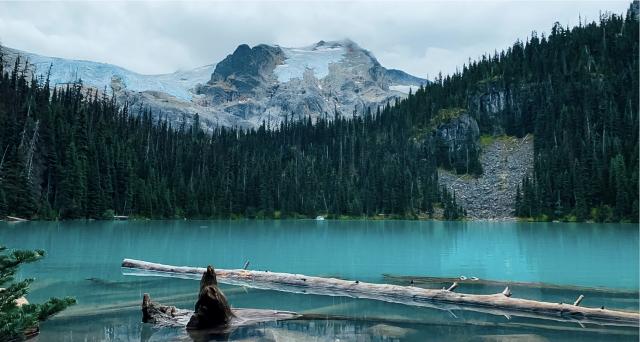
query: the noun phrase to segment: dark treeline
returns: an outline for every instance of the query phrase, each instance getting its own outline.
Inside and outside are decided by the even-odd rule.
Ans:
[[[548,37],[538,37],[535,33],[524,43],[518,42],[506,51],[483,57],[465,66],[461,72],[437,80],[408,99],[407,121],[426,127],[441,108],[464,107],[476,119],[483,134],[503,133],[520,137],[530,133],[534,135],[535,162],[533,175],[524,179],[516,199],[515,211],[518,216],[546,219],[568,219],[605,221],[638,220],[638,128],[639,76],[638,61],[638,20],[635,12],[630,11],[625,17],[608,14],[599,21],[568,29],[556,24]],[[490,94],[501,107],[489,114],[480,99],[481,94]]]
[[[455,203],[455,196],[438,187],[434,153],[425,144],[408,143],[411,123],[404,120],[404,106],[386,108],[376,115],[369,113],[349,119],[337,115],[331,122],[321,120],[313,124],[308,120],[282,123],[278,129],[243,130],[220,128],[208,133],[203,131],[197,117],[190,123],[174,127],[143,109],[136,109],[133,116],[128,106],[118,106],[113,99],[90,92],[86,95],[80,84],[50,90],[47,80],[29,79],[17,60],[11,72],[3,71],[0,81],[0,144],[2,148],[0,200],[2,214],[31,218],[107,218],[117,214],[161,218],[185,217],[200,218],[244,216],[249,217],[314,217],[319,214],[359,216],[383,214],[400,217],[411,217],[434,214],[434,206],[442,206],[444,218],[457,219],[464,213]]]

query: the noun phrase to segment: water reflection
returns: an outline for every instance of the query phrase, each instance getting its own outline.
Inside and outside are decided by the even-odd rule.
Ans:
[[[565,325],[521,319],[495,321],[469,315],[455,319],[428,321],[423,319],[385,318],[348,319],[298,320],[257,324],[253,326],[241,327],[227,333],[207,332],[189,332],[182,328],[158,328],[135,321],[140,312],[127,312],[112,316],[105,315],[97,318],[68,320],[56,319],[42,326],[47,331],[46,340],[64,341],[73,340],[96,341],[139,341],[144,342],[173,340],[178,341],[324,341],[413,341],[436,340],[459,341],[547,341],[555,340],[570,341],[600,341],[605,340],[634,341],[638,338],[636,329],[606,329],[596,326]],[[74,327],[73,332],[67,327]]]
[[[536,271],[538,281],[553,282],[564,284],[589,284],[593,286],[620,288],[637,289],[639,276],[637,263],[638,257],[638,226],[629,224],[624,225],[558,223],[546,223],[537,225],[523,225],[517,229],[520,245],[523,255],[532,256],[528,262]],[[569,278],[561,275],[568,271],[573,273],[573,277]],[[613,273],[601,270],[615,268],[618,272]]]

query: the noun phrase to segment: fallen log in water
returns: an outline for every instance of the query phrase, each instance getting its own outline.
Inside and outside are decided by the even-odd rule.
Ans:
[[[320,295],[339,296],[377,300],[408,305],[431,307],[444,310],[469,310],[509,317],[515,316],[593,324],[639,327],[640,323],[640,314],[636,312],[621,311],[602,308],[592,308],[564,303],[552,303],[511,297],[508,289],[499,294],[483,295],[457,293],[446,289],[438,290],[406,286],[368,283],[331,278],[325,278],[276,272],[223,269],[216,269],[218,282],[255,288],[288,292]],[[206,269],[186,266],[172,266],[124,258],[122,265],[128,275],[166,276],[193,279],[199,279]],[[575,299],[568,299],[567,302],[572,303]]]
[[[467,320],[462,322],[448,321],[434,322],[403,318],[372,317],[368,315],[366,318],[324,314],[325,313],[297,313],[293,312],[258,309],[234,308],[233,312],[235,317],[226,325],[215,328],[198,331],[188,330],[183,330],[185,336],[193,337],[212,335],[217,338],[232,333],[235,329],[260,323],[291,320],[300,321],[326,320],[339,321],[366,322],[371,324],[392,325],[401,324],[422,325],[426,326],[451,327],[466,325],[474,325],[483,327],[508,328],[515,326],[510,323],[494,323],[485,321]],[[194,311],[164,305],[151,301],[149,294],[144,294],[142,303],[143,321],[152,324],[156,327],[185,327]],[[519,327],[538,329],[587,332],[621,336],[632,336],[636,333],[635,329],[616,329],[597,327],[591,328],[575,326],[523,323],[513,323]]]
[[[11,222],[25,222],[29,220],[17,217],[11,216],[6,216],[6,221]]]
[[[384,280],[390,283],[402,285],[409,284],[416,286],[425,286],[436,287],[456,282],[461,285],[478,286],[494,286],[503,287],[507,286],[525,288],[551,290],[565,290],[598,295],[604,294],[613,295],[621,297],[638,298],[639,293],[638,290],[604,288],[554,284],[538,282],[520,282],[493,280],[471,277],[459,276],[461,277],[435,277],[419,276],[397,275],[383,274]]]

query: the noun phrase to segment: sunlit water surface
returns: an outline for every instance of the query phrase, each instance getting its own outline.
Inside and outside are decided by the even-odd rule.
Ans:
[[[248,259],[252,269],[337,277],[372,282],[390,282],[383,275],[450,277],[464,276],[486,279],[612,288],[607,292],[589,292],[581,305],[638,310],[639,267],[638,262],[638,225],[603,224],[376,221],[299,221],[217,221],[29,222],[0,225],[0,243],[11,248],[44,249],[47,253],[46,259],[22,268],[18,278],[36,277],[28,300],[38,303],[52,296],[75,296],[78,304],[41,325],[40,341],[136,341],[191,340],[183,329],[158,329],[141,323],[140,304],[143,292],[149,292],[154,300],[184,308],[193,308],[199,282],[179,279],[123,276],[120,266],[123,257],[176,265],[204,266],[210,263],[219,268],[241,268]],[[226,336],[209,336],[203,339],[302,341],[405,341],[443,340],[450,341],[573,340],[577,341],[638,340],[638,328],[609,327],[526,318],[501,316],[461,310],[447,311],[358,299],[285,293],[222,285],[232,306],[284,310],[325,315],[330,319],[270,323],[239,329]],[[513,287],[514,297],[570,303],[584,291]],[[503,289],[498,286],[462,286],[457,292],[496,293]]]

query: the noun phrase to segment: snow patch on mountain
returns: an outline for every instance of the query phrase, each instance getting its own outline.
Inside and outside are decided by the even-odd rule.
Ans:
[[[285,63],[279,65],[275,68],[274,72],[279,82],[287,82],[294,78],[298,79],[302,79],[306,70],[311,70],[316,79],[321,79],[325,77],[329,74],[329,64],[339,62],[346,53],[345,47],[339,44],[329,45],[325,45],[323,41],[308,47],[298,48],[281,48],[285,55]]]

